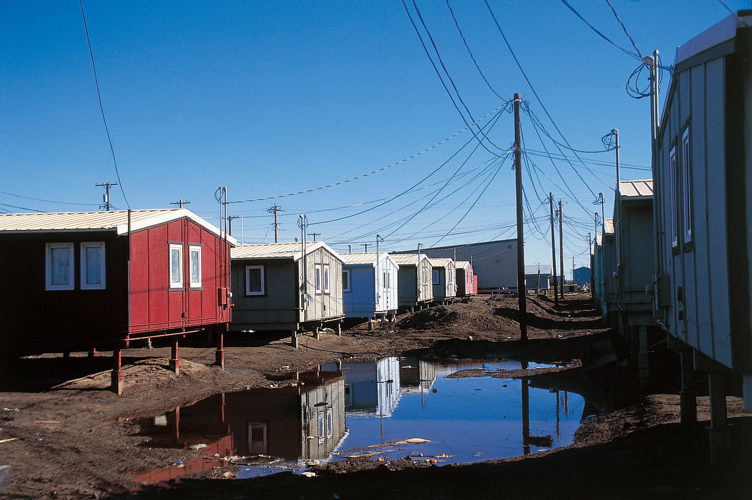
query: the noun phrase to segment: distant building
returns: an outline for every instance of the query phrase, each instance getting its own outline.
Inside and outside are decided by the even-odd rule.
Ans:
[[[574,282],[581,287],[585,285],[589,285],[591,278],[591,268],[582,266],[574,269],[573,274]]]
[[[477,277],[478,293],[489,293],[503,291],[514,291],[517,287],[517,239],[512,239],[478,243],[421,249],[421,252],[432,258],[437,257],[444,257],[456,260],[464,260],[470,262]],[[414,250],[403,252],[392,252],[393,254],[414,253]]]

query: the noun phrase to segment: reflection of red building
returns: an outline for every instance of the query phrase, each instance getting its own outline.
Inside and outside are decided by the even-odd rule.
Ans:
[[[229,296],[229,248],[235,241],[224,232],[184,209],[71,213],[0,214],[0,271],[7,286],[0,287],[0,350],[16,352],[64,352],[101,349],[114,350],[113,390],[122,391],[120,352],[131,340],[170,336],[173,341],[172,368],[178,371],[177,340],[179,336],[203,330],[216,331],[220,340],[230,321]],[[217,361],[223,364],[223,351],[219,341]]]
[[[335,371],[313,371],[293,375],[297,383],[293,386],[272,389],[266,388],[216,395],[198,402],[191,406],[179,408],[169,414],[137,420],[141,430],[139,434],[151,438],[140,445],[156,448],[200,449],[210,457],[218,457],[266,455],[287,460],[311,459],[326,460],[345,435],[344,380],[341,369]],[[132,479],[137,482],[167,481],[193,471],[209,469],[218,465],[215,460],[196,459],[184,462],[183,467],[173,466],[156,470],[140,472]]]

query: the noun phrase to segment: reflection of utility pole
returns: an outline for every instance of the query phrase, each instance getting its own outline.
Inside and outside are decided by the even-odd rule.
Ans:
[[[175,202],[171,202],[171,204],[180,206],[178,207],[182,209],[184,204],[190,204],[191,202],[187,200],[183,200],[182,198],[178,200],[180,201]]]
[[[529,455],[531,450],[530,441],[530,423],[529,418],[530,414],[529,401],[529,391],[528,378],[524,377],[521,380],[521,395],[522,417],[523,449],[523,455]],[[521,366],[523,370],[528,368],[528,362],[522,362]]]
[[[313,241],[316,242],[316,236],[320,236],[321,234],[322,233],[318,233],[314,232],[315,233],[308,233],[309,236],[313,236]]]
[[[116,183],[105,182],[107,183],[96,184],[97,187],[105,187],[106,191],[105,195],[103,197],[104,204],[100,206],[100,210],[103,206],[106,211],[110,211],[111,204],[109,203],[110,197],[109,195],[110,191],[110,187],[119,185]]]
[[[272,208],[271,206],[267,211],[274,214],[274,218],[275,238],[275,243],[278,243],[278,229],[279,227],[277,213],[281,211],[285,211],[275,204]]]

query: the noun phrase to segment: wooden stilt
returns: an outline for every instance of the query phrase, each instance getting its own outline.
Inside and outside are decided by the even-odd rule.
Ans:
[[[222,369],[224,369],[225,365],[224,335],[224,331],[218,331],[217,340],[216,362],[214,363]]]
[[[113,369],[111,375],[111,387],[112,391],[118,395],[122,395],[123,389],[122,360],[121,349],[119,346],[114,349],[113,354]]]
[[[299,345],[297,335],[297,330],[293,330],[291,333],[291,345],[296,349],[297,349]]]
[[[708,373],[710,404],[710,422],[709,433],[711,466],[722,464],[728,461],[730,452],[730,435],[727,424],[727,416],[724,374],[715,372]]]
[[[176,375],[179,375],[179,360],[178,341],[178,337],[174,337],[172,342],[171,351],[171,357],[169,363],[170,370],[174,371]]]

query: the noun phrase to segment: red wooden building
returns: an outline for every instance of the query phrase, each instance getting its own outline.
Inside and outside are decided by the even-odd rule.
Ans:
[[[473,295],[477,295],[477,278],[473,273],[473,267],[469,261],[456,261],[456,272],[457,276],[456,280],[457,286],[457,291],[456,295],[459,297],[464,297]]]
[[[235,240],[186,209],[69,213],[40,213],[0,214],[0,348],[6,352],[20,353],[110,350],[114,351],[113,390],[122,392],[121,350],[132,341],[167,336],[172,340],[171,367],[178,372],[178,338],[202,330],[217,334],[217,363],[224,364],[223,335],[230,320],[229,287],[229,249]]]

